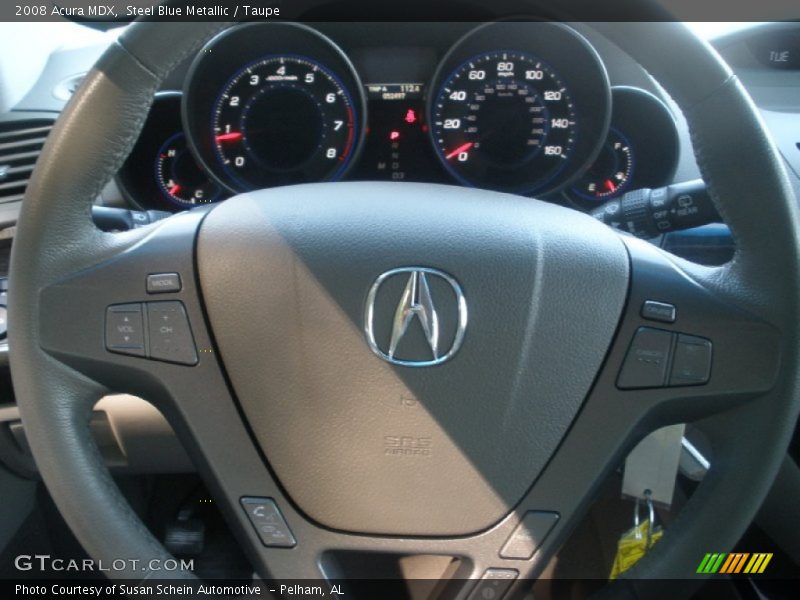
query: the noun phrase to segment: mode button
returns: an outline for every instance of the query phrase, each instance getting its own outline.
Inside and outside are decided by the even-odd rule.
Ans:
[[[148,275],[146,281],[146,291],[150,294],[177,292],[181,290],[181,281],[179,273],[159,273]]]

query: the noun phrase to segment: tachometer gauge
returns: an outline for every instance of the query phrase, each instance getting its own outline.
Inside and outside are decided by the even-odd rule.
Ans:
[[[255,188],[306,181],[320,181],[338,178],[347,166],[353,153],[357,126],[352,97],[331,71],[311,58],[297,56],[271,56],[263,59],[240,70],[223,90],[216,103],[212,127],[215,149],[224,168],[243,188]]]
[[[594,163],[572,189],[574,193],[587,200],[593,200],[602,202],[615,197],[627,191],[633,179],[634,163],[633,149],[629,141],[621,132],[613,128],[609,132],[606,142]]]
[[[607,132],[610,113],[610,93],[606,72],[594,49],[574,30],[561,24],[534,22],[497,22],[478,27],[456,43],[439,65],[433,84],[428,106],[431,141],[446,171],[461,184],[521,194],[547,194],[568,184],[594,159]]]
[[[563,80],[547,65],[535,56],[513,51],[494,51],[470,58],[445,79],[432,108],[432,130],[437,150],[448,170],[462,182],[523,193],[532,191],[548,183],[564,168],[573,148],[577,133],[577,118],[571,94]]]
[[[177,133],[166,140],[159,150],[155,163],[157,185],[165,198],[184,208],[205,203],[211,203],[220,199],[221,193],[219,186],[209,180],[188,150],[184,133]]]
[[[185,130],[192,148],[205,166],[224,187],[237,192],[283,185],[337,180],[345,174],[355,161],[365,129],[365,104],[363,87],[350,61],[331,40],[307,26],[294,23],[256,22],[231,27],[209,42],[196,58],[187,77],[184,101]]]

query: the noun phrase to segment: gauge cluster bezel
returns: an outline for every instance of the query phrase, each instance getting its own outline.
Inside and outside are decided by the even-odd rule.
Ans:
[[[438,49],[426,68],[429,78],[418,79],[418,70],[411,69],[420,85],[420,134],[414,138],[402,137],[403,156],[426,161],[421,180],[411,171],[405,181],[431,181],[495,189],[569,205],[582,210],[591,210],[601,203],[637,187],[654,187],[669,183],[677,168],[680,143],[675,114],[657,95],[637,87],[610,85],[606,66],[589,40],[593,36],[562,23],[519,21],[481,23],[471,29],[457,28],[452,38],[433,44]],[[568,86],[576,116],[574,149],[551,179],[534,180],[534,185],[507,188],[454,175],[437,146],[431,107],[449,75],[468,58],[504,50],[536,58]],[[379,110],[367,102],[366,85],[378,76],[374,62],[365,61],[365,52],[379,41],[370,40],[364,48],[337,29],[315,28],[299,23],[256,22],[234,25],[217,35],[182,70],[183,90],[158,93],[152,112],[163,117],[148,119],[140,138],[153,140],[161,136],[161,142],[182,129],[190,151],[210,180],[223,190],[219,199],[261,186],[250,185],[227,174],[214,143],[213,111],[223,89],[242,70],[269,57],[303,56],[324,67],[340,81],[354,104],[356,135],[346,163],[327,179],[380,179],[384,172],[372,172],[366,164],[377,150],[387,165],[398,150],[387,134],[378,141],[370,130],[369,109]],[[620,131],[630,142],[634,164],[632,176],[625,188],[596,201],[576,193],[574,187],[597,160],[611,131]],[[154,168],[158,150],[154,149],[150,158],[134,152],[116,178],[124,196],[135,207],[176,211],[189,208],[153,192],[159,188],[153,181],[142,181]],[[163,104],[173,107],[174,115],[167,117]],[[396,136],[403,128],[393,124],[391,133]],[[314,177],[279,183],[301,183]],[[371,78],[359,79],[366,68]],[[131,165],[136,159],[145,166]]]

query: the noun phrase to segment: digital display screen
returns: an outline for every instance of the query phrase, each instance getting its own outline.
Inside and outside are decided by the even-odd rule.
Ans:
[[[424,85],[420,83],[375,83],[365,85],[368,113],[368,122],[363,153],[351,176],[353,179],[442,183],[448,180],[436,157],[428,136],[428,127],[425,120]]]

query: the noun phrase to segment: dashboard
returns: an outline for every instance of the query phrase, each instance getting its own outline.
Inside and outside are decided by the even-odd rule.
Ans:
[[[349,180],[415,181],[502,189],[576,208],[595,215],[621,201],[628,192],[700,180],[686,121],[674,102],[637,61],[603,36],[603,23],[567,23],[534,42],[547,23],[523,22],[487,26],[483,16],[471,22],[361,22],[319,21],[310,16],[304,25],[276,22],[234,25],[176,68],[160,88],[135,148],[115,178],[99,193],[96,207],[126,213],[107,225],[112,228],[142,225],[167,214],[215,202],[252,187],[304,181]],[[14,36],[20,51],[0,56],[0,73],[26,73],[2,85],[0,135],[16,144],[0,162],[10,166],[0,186],[0,276],[4,275],[15,224],[27,182],[46,135],[85,74],[125,27],[102,32],[63,22],[59,36],[42,36],[40,27]],[[749,91],[771,133],[800,192],[800,62],[800,33],[795,23],[739,24],[711,41]],[[650,241],[684,258],[704,264],[722,264],[731,258],[735,246],[724,224],[659,235]],[[230,83],[255,102],[217,113],[223,93]],[[327,92],[349,97],[352,116],[336,102],[327,107]],[[627,23],[633,34],[645,36],[659,23]],[[544,93],[564,87],[571,100],[544,100]],[[229,125],[234,135],[217,143],[215,129]],[[348,137],[322,135],[337,125],[341,120]],[[434,102],[445,86],[458,94],[444,102]],[[255,87],[241,74],[249,68],[260,77]],[[272,130],[269,136],[259,133],[252,116]],[[515,28],[525,34],[519,44],[506,32]],[[470,58],[479,59],[475,69],[458,70]],[[318,112],[308,98],[321,98],[324,111]],[[517,96],[499,88],[511,79]],[[315,73],[314,87],[304,88],[308,73]],[[484,71],[484,80],[470,79],[470,71]],[[295,164],[270,163],[275,154]],[[245,160],[244,173],[235,166],[239,155]],[[535,127],[534,119],[544,119],[549,128]],[[525,117],[525,97],[534,111]],[[268,69],[287,68],[283,76]],[[22,55],[38,59],[20,63]],[[332,147],[335,159],[324,156]]]
[[[168,86],[157,95],[138,142],[116,178],[123,195],[134,208],[175,212],[255,189],[308,182],[354,180],[430,182],[491,189],[545,199],[589,211],[635,188],[665,186],[674,178],[680,155],[679,118],[655,85],[641,73],[636,81],[612,82],[606,63],[594,43],[576,28],[560,23],[504,21],[485,24],[455,23],[370,24],[368,33],[363,24],[258,22],[235,25],[209,41],[193,60],[177,69]]]

